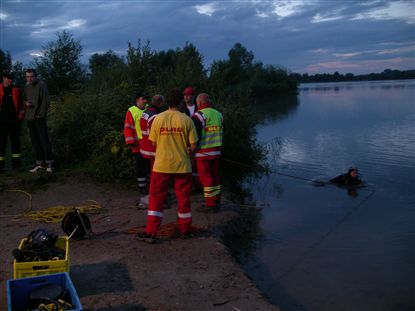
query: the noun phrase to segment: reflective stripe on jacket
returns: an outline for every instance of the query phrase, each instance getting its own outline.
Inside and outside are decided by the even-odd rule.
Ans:
[[[201,124],[202,128],[201,136],[198,145],[195,156],[197,157],[210,158],[218,158],[221,154],[221,149],[223,137],[223,118],[221,113],[208,105],[204,105],[193,115],[193,119],[194,119]]]
[[[142,135],[139,123],[143,111],[136,106],[131,106],[128,110],[125,117],[124,128],[124,135],[126,144],[132,146],[132,153],[140,153],[140,148],[139,141],[142,137]]]
[[[140,152],[143,157],[149,159],[155,159],[155,148],[152,143],[149,139],[149,134],[151,127],[153,121],[159,112],[158,108],[150,104],[144,111],[141,116],[140,121],[140,125],[142,136],[140,143]]]

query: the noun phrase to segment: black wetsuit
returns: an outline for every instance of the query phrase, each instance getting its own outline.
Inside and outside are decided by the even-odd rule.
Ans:
[[[329,181],[339,186],[358,186],[362,185],[362,180],[357,177],[355,178],[351,177],[348,173],[337,176]]]

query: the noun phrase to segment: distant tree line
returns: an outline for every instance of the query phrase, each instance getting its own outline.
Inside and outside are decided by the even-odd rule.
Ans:
[[[404,71],[396,70],[386,69],[380,73],[374,73],[358,75],[355,75],[351,73],[343,74],[336,72],[332,74],[325,73],[321,74],[310,75],[306,73],[302,74],[297,73],[293,73],[292,76],[300,83],[328,82],[354,81],[364,81],[387,80],[396,80],[411,79],[415,79],[415,70],[408,70]]]

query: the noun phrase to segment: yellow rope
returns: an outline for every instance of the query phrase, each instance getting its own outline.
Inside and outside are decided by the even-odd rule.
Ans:
[[[18,189],[9,189],[4,191],[15,192],[19,192],[23,193],[27,196],[29,201],[27,209],[23,212],[19,214],[9,215],[0,215],[0,218],[4,218],[9,217],[13,218],[12,221],[18,221],[24,218],[29,218],[33,220],[44,222],[55,223],[61,222],[64,217],[68,212],[78,210],[83,213],[88,212],[98,212],[99,209],[101,209],[101,205],[97,201],[91,200],[85,201],[83,205],[75,206],[68,206],[60,205],[48,208],[44,210],[38,211],[32,211],[32,195],[25,191]]]
[[[101,208],[101,205],[97,202],[93,200],[87,200],[83,205],[75,206],[68,206],[60,205],[48,208],[44,210],[38,211],[33,211],[24,213],[12,220],[16,221],[23,217],[42,222],[57,223],[62,221],[65,215],[69,212],[73,211],[78,210],[83,213],[87,212],[97,212],[97,210]]]
[[[27,210],[25,211],[24,212],[24,213],[28,212],[32,210],[32,195],[29,193],[25,191],[18,189],[8,189],[4,191],[13,192],[19,192],[23,193],[27,196],[28,196],[29,201],[29,205]]]

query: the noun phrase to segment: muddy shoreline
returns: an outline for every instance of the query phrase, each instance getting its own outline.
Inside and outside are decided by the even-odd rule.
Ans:
[[[138,199],[137,192],[118,186],[96,183],[84,178],[69,177],[32,189],[26,185],[3,180],[0,196],[0,229],[2,238],[0,242],[0,310],[6,310],[6,280],[13,278],[13,271],[11,251],[16,248],[19,241],[35,229],[46,228],[59,235],[64,235],[59,223],[43,223],[27,218],[16,219],[10,215],[22,213],[28,208],[28,195],[22,192],[12,192],[6,190],[21,189],[32,196],[32,210],[36,211],[57,206],[80,206],[87,200],[95,200],[102,207],[98,213],[87,213],[92,223],[94,233],[90,239],[69,242],[70,273],[83,306],[84,310],[117,311],[143,310],[156,311],[185,310],[280,310],[267,301],[253,283],[244,273],[222,241],[222,235],[228,243],[232,243],[232,236],[241,234],[243,228],[239,224],[245,224],[239,207],[231,202],[224,200],[222,210],[218,213],[203,213],[199,211],[204,198],[198,194],[192,194],[193,225],[199,230],[192,239],[183,240],[164,235],[156,245],[149,245],[137,240],[133,232],[145,225],[146,211],[137,209],[135,205]],[[176,223],[176,204],[164,211],[163,225]]]

